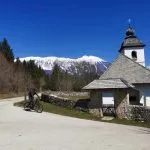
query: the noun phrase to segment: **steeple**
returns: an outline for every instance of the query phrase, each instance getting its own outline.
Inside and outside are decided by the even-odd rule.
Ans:
[[[131,26],[131,19],[129,17],[128,22],[129,26],[126,32],[126,36],[134,36],[135,33]]]
[[[139,39],[135,34],[135,31],[131,26],[129,22],[129,26],[126,32],[126,35],[123,42],[122,42],[119,52],[127,56],[137,62],[144,66],[145,66],[145,61],[144,50],[145,44],[140,40]]]
[[[129,27],[126,32],[126,36],[134,36],[135,32],[134,31],[131,27]]]
[[[141,48],[145,47],[145,44],[140,40],[138,38],[135,34],[135,30],[131,27],[129,27],[126,32],[126,37],[125,37],[120,49],[119,52],[121,52],[126,48],[135,48],[136,47]]]

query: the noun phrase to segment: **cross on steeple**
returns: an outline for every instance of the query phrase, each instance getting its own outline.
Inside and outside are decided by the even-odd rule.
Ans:
[[[131,19],[129,18],[128,20],[129,28],[131,28]]]

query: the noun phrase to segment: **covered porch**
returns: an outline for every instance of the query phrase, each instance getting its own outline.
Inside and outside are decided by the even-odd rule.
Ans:
[[[140,92],[134,88],[134,86],[126,81],[122,79],[105,79],[103,80],[95,80],[88,85],[83,88],[85,90],[89,90],[90,94],[90,98],[91,100],[89,103],[89,112],[97,116],[102,117],[107,114],[106,113],[104,110],[105,106],[107,110],[107,106],[110,107],[110,112],[111,110],[113,115],[113,112],[115,116],[119,118],[126,118],[128,113],[128,105],[139,105],[140,103]]]

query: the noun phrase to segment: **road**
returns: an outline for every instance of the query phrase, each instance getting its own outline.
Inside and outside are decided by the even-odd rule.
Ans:
[[[21,98],[14,98],[12,99],[0,100],[0,150],[150,150],[150,130],[145,128],[144,128],[106,123],[79,119],[75,118],[67,117],[49,113],[38,113],[25,111],[21,108],[13,106],[13,102],[21,100]]]

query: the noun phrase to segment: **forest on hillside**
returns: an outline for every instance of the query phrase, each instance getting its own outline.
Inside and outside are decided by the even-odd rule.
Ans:
[[[83,86],[84,86],[93,80],[99,77],[98,76],[95,71],[94,73],[92,70],[86,73],[84,72],[79,73],[81,74],[70,74],[66,71],[61,70],[61,69],[56,63],[51,74],[50,75],[45,72],[40,66],[38,66],[31,60],[27,62],[26,61],[20,62],[19,57],[15,58],[13,51],[13,50],[6,39],[4,38],[0,44],[0,93],[7,93],[12,92],[17,93],[26,91],[29,88],[35,88],[38,90],[42,89],[43,90],[65,91],[81,91]],[[89,64],[88,69],[93,68]]]

